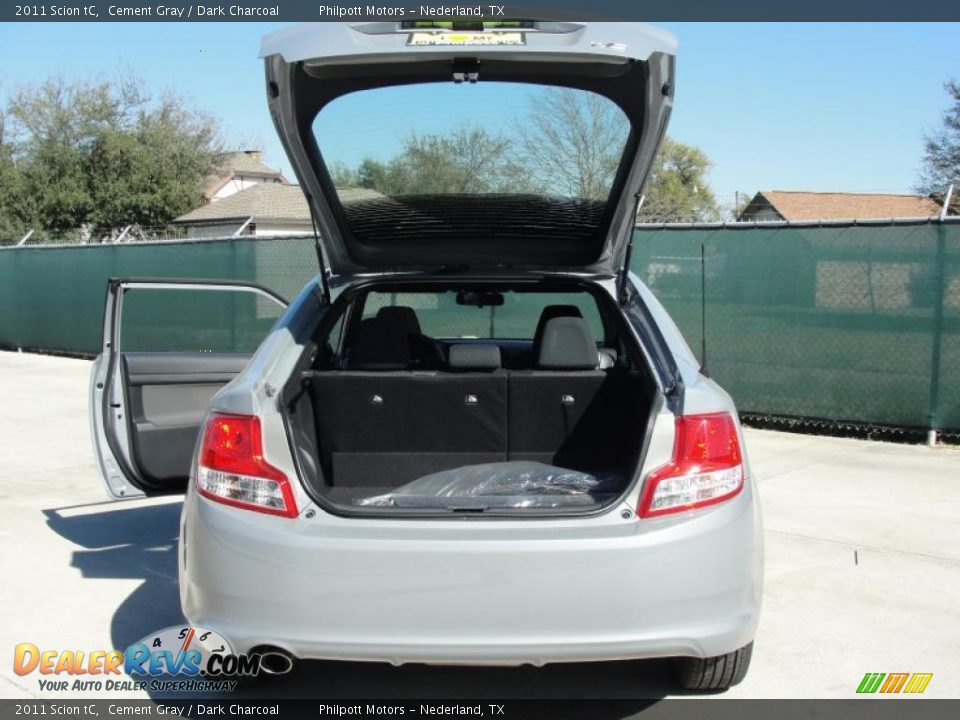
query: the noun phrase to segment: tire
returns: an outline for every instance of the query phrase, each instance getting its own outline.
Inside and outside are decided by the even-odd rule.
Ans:
[[[731,653],[719,656],[704,658],[677,658],[675,664],[678,678],[684,689],[700,691],[724,690],[741,682],[749,669],[753,647],[753,641],[747,645]]]

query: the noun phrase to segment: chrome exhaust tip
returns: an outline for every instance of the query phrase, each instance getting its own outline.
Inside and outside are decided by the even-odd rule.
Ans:
[[[280,648],[271,646],[261,646],[250,651],[259,654],[260,658],[260,671],[265,674],[270,675],[283,675],[289,673],[294,667],[296,660],[289,652]]]

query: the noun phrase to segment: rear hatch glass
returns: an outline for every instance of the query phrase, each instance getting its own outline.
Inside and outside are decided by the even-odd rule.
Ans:
[[[339,97],[318,112],[313,125],[315,138],[329,170],[348,229],[356,243],[385,249],[436,246],[436,254],[456,262],[456,247],[498,238],[500,244],[565,249],[569,262],[588,261],[603,242],[604,219],[613,182],[629,135],[630,121],[612,100],[586,90],[507,82],[453,83],[445,82],[368,89]]]

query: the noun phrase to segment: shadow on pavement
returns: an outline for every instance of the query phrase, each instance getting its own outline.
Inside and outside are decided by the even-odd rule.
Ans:
[[[232,697],[257,698],[366,699],[578,699],[636,699],[627,715],[637,712],[676,690],[667,661],[647,661],[559,664],[542,667],[465,667],[410,665],[395,667],[388,664],[323,661],[300,661],[290,674],[238,689]],[[44,510],[49,528],[81,549],[75,550],[71,564],[87,579],[123,578],[141,579],[143,583],[114,610],[111,622],[111,647],[122,650],[152,632],[184,621],[180,611],[177,578],[177,543],[182,502],[132,507],[112,505],[107,510],[64,515],[61,509]],[[189,698],[184,693],[167,698]]]
[[[57,509],[44,511],[48,526],[59,535],[82,548],[74,551],[71,565],[80,571],[84,578],[101,579],[142,579],[143,583],[114,611],[111,622],[111,647],[122,650],[152,632],[184,621],[180,610],[177,577],[177,549],[182,502],[126,507],[122,504],[108,504],[105,510],[64,515]]]

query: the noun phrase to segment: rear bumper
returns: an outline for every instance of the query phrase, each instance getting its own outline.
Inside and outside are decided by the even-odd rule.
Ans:
[[[733,651],[752,641],[759,617],[762,576],[761,527],[755,499],[749,488],[725,505],[676,521],[623,520],[617,508],[606,518],[514,523],[339,519],[318,514],[315,520],[274,518],[218,505],[191,492],[184,507],[181,549],[181,599],[185,615],[193,624],[218,630],[241,652],[260,644],[277,645],[302,658],[373,661],[511,665],[646,658],[683,655],[705,657]]]

